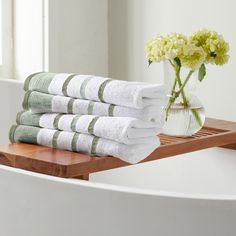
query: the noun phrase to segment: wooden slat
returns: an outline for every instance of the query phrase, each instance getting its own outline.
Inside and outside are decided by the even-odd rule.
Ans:
[[[117,158],[111,157],[92,157],[83,154],[66,151],[35,145],[20,143],[11,144],[0,147],[0,164],[6,165],[32,171],[55,176],[66,177],[66,178],[73,177],[84,179],[88,179],[90,173],[126,166],[129,164]],[[192,137],[186,138],[176,137],[172,137],[164,135],[160,135],[162,145],[157,149],[148,157],[141,162],[146,162],[185,153],[212,147],[221,146],[228,148],[236,149],[236,123],[212,119],[207,119],[204,128]]]

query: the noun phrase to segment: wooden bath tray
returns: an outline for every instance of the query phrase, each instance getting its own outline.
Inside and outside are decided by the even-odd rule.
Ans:
[[[45,174],[67,178],[79,178],[88,180],[90,173],[117,168],[130,165],[129,164],[117,158],[111,157],[92,157],[83,154],[66,151],[35,145],[20,143],[11,144],[0,147],[0,164]],[[232,122],[208,118],[205,123],[204,127],[196,134],[192,137],[188,138],[182,138],[172,137],[164,135],[160,135],[161,142],[161,146],[158,148],[149,156],[141,162],[146,162],[168,157],[212,147],[221,147],[225,148],[236,149],[236,122]]]

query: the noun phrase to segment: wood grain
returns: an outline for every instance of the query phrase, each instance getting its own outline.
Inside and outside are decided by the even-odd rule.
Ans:
[[[130,165],[129,164],[117,158],[111,157],[91,157],[87,155],[36,145],[21,143],[17,143],[15,144],[10,144],[0,147],[0,164],[14,167],[44,174],[68,178],[78,178],[88,180],[90,173],[117,168]],[[162,145],[158,148],[141,163],[160,159],[194,151],[217,146],[228,148],[236,149],[236,123],[214,119],[207,119],[204,128],[197,134],[189,138],[184,138],[172,137],[164,135],[160,135]]]

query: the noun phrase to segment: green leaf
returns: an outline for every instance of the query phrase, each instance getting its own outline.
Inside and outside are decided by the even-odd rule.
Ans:
[[[152,62],[149,58],[148,62],[148,66],[150,66],[151,65],[153,61]]]
[[[204,78],[206,74],[206,69],[205,64],[202,64],[200,68],[199,67],[198,76],[198,80],[201,82]]]

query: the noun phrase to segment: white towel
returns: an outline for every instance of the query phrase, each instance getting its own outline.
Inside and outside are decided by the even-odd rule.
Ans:
[[[37,114],[33,114],[29,111],[25,111],[18,113],[16,122],[20,125],[37,126],[44,128],[52,129],[56,129],[66,131],[70,131],[87,134],[95,135],[95,136],[107,139],[130,145],[131,144],[147,143],[151,140],[148,138],[158,135],[161,131],[164,121],[163,117],[160,118],[159,122],[144,122],[144,121],[129,117],[100,117],[92,115],[81,115],[61,114],[55,113]]]
[[[104,116],[127,117],[131,117],[147,121],[160,121],[160,114],[163,113],[163,108],[165,104],[166,98],[158,100],[157,106],[148,106],[142,109],[129,108],[127,107],[98,102],[94,102],[86,100],[80,99],[75,99],[63,96],[56,96],[48,94],[38,92],[34,91],[27,91],[24,98],[23,105],[24,110],[30,110],[34,113],[48,113],[52,112],[57,113],[69,113],[83,115],[91,115]]]
[[[97,76],[87,75],[77,75],[61,73],[59,74],[49,73],[45,73],[41,72],[30,76],[26,79],[25,84],[25,90],[33,90],[37,91],[51,94],[56,95],[62,95],[77,98],[103,102],[111,104],[114,104],[133,108],[137,108],[141,109],[151,105],[156,106],[158,103],[159,99],[163,99],[166,95],[166,90],[164,85],[158,84],[150,84],[142,82],[131,82],[119,80],[114,80],[107,78]]]
[[[144,144],[140,144],[128,145],[97,137],[87,134],[81,134],[72,132],[62,131],[58,131],[50,129],[41,128],[30,126],[19,125],[19,126],[14,125],[10,130],[9,135],[11,142],[23,142],[36,144],[67,150],[85,153],[87,154],[99,156],[113,156],[121,159],[122,160],[133,164],[139,162],[145,158],[153,152],[160,144],[159,137],[150,137],[149,142]]]

